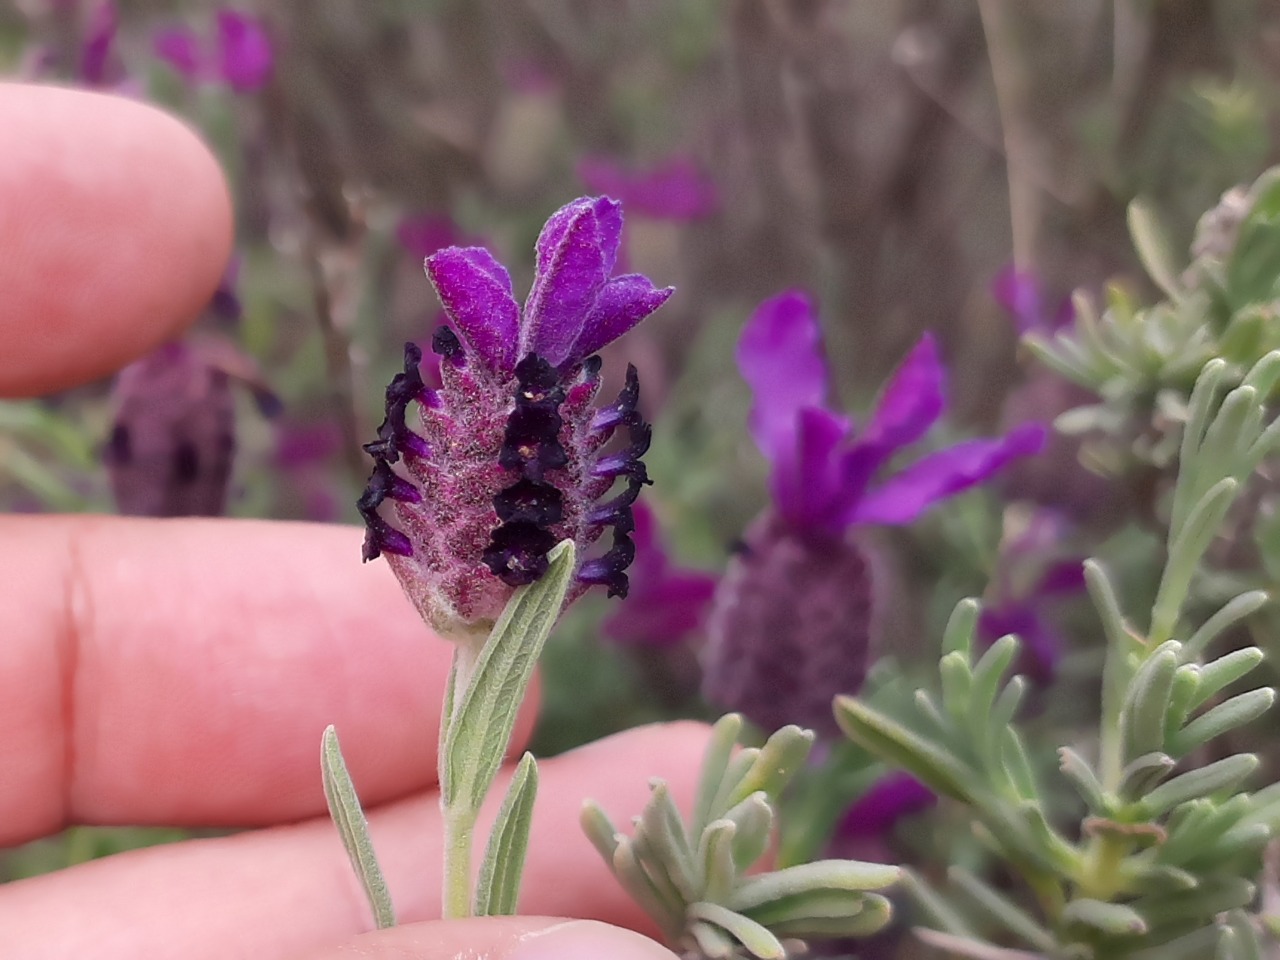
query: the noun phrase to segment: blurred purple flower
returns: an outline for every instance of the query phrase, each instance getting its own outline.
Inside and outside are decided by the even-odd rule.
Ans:
[[[241,318],[243,310],[237,291],[241,262],[239,254],[233,254],[229,260],[220,281],[211,298],[209,309],[214,316],[223,321],[234,322]]]
[[[901,450],[918,442],[945,413],[944,373],[933,336],[925,335],[891,377],[862,431],[855,431],[852,421],[827,407],[829,388],[819,326],[808,297],[791,291],[763,303],[749,322],[739,343],[738,365],[756,397],[749,422],[753,438],[773,467],[771,480],[775,508],[795,530],[821,536],[839,536],[849,527],[861,524],[903,525],[912,522],[935,503],[983,483],[1015,459],[1041,451],[1047,432],[1042,424],[1023,424],[1001,438],[968,440],[928,454],[876,484],[876,476]]]
[[[316,522],[333,522],[340,519],[341,506],[329,467],[342,448],[342,434],[337,424],[331,421],[293,422],[280,423],[277,428],[274,464],[284,477],[286,489],[292,493],[303,517]]]
[[[447,636],[460,637],[496,620],[515,587],[537,581],[547,569],[549,551],[563,538],[575,541],[580,556],[571,600],[592,585],[606,585],[610,595],[627,595],[627,569],[634,555],[631,506],[648,477],[641,459],[650,442],[650,429],[638,413],[639,381],[633,366],[615,403],[597,407],[601,363],[596,353],[660,307],[672,294],[637,274],[613,276],[623,223],[620,205],[606,198],[580,198],[551,215],[537,239],[535,279],[523,309],[514,299],[508,271],[483,247],[448,247],[427,258],[427,272],[451,322],[433,335],[432,350],[441,356],[442,387],[433,391],[421,379],[421,352],[413,343],[406,346],[404,369],[386,389],[386,418],[375,441],[365,446],[376,464],[358,508],[366,522],[365,560],[384,555],[425,621]],[[586,557],[586,551],[612,526],[613,546],[599,557]],[[414,432],[407,420],[410,404],[417,404],[422,433]],[[399,527],[378,511],[389,500]],[[617,449],[605,448],[616,433],[627,440]],[[605,499],[619,478],[626,488]]]
[[[272,46],[263,24],[253,16],[224,7],[216,12],[218,40],[218,63],[221,76],[235,92],[248,93],[260,89],[270,78],[274,60]]]
[[[1065,520],[1049,511],[1038,511],[1030,520],[1024,530],[1002,550],[997,569],[978,621],[978,638],[987,645],[1008,634],[1016,634],[1022,643],[1017,671],[1043,690],[1055,681],[1058,663],[1065,647],[1064,640],[1048,614],[1053,602],[1083,593],[1085,589],[1082,557],[1063,558],[1062,550],[1067,531]]]
[[[627,597],[618,608],[602,625],[604,634],[618,643],[635,646],[671,647],[686,639],[701,627],[715,589],[718,577],[701,571],[680,569],[673,566],[661,543],[656,517],[643,501],[637,501],[632,508],[635,527],[632,536],[636,552],[630,571],[630,590]]]
[[[120,78],[120,71],[113,59],[113,47],[118,25],[118,11],[114,0],[103,0],[90,11],[76,76],[79,81],[91,87],[105,87],[116,83]]]
[[[204,59],[199,40],[194,31],[184,25],[160,29],[153,38],[153,50],[159,58],[166,62],[187,81],[193,83],[199,79],[203,68]]]
[[[253,361],[226,340],[196,338],[168,343],[119,371],[112,388],[113,421],[104,457],[117,507],[122,514],[145,516],[217,516],[224,512],[235,449],[235,412],[230,382],[240,381],[251,389],[264,413],[270,414],[279,406]]]
[[[1019,271],[1011,264],[1003,268],[993,280],[991,290],[996,302],[1013,317],[1019,334],[1035,332],[1050,336],[1074,322],[1074,308],[1070,298],[1064,298],[1051,313],[1047,308],[1042,282],[1036,274],[1030,271]]]
[[[906,772],[892,772],[877,779],[864,794],[848,808],[837,823],[827,853],[830,857],[889,863],[895,859],[888,843],[889,837],[900,820],[921,814],[936,805],[937,797],[928,787]]]
[[[1041,424],[1026,424],[1001,438],[966,441],[928,454],[889,476],[876,480],[901,450],[920,441],[945,412],[944,373],[933,338],[925,336],[893,374],[864,428],[856,432],[851,420],[828,408],[829,384],[819,325],[808,297],[790,291],[763,303],[748,323],[739,342],[738,364],[756,399],[749,416],[751,434],[771,465],[772,507],[752,525],[717,590],[704,651],[704,694],[713,702],[740,712],[767,730],[797,722],[827,736],[839,735],[829,705],[836,694],[856,692],[864,680],[878,624],[877,558],[849,532],[861,526],[909,524],[936,502],[983,483],[1016,459],[1040,451],[1047,433]]]
[[[622,201],[631,210],[653,218],[682,221],[699,219],[713,215],[719,209],[719,196],[712,180],[701,172],[692,158],[680,156],[670,158],[646,170],[632,169],[609,157],[595,155],[583,158],[577,165],[577,174],[590,190]]]
[[[237,93],[252,93],[261,88],[270,78],[274,63],[274,54],[270,39],[262,22],[253,16],[228,8],[220,8],[215,13],[216,35],[216,50],[210,53],[194,30],[184,24],[161,29],[153,38],[153,51],[190,83],[206,80],[225,84]]]

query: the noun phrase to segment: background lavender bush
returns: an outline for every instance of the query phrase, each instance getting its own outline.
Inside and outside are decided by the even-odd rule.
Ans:
[[[640,370],[643,415],[654,427],[629,600],[581,602],[547,645],[538,751],[545,755],[646,720],[748,708],[712,678],[703,703],[706,628],[713,603],[733,603],[720,574],[749,567],[766,538],[751,522],[774,505],[776,477],[753,443],[747,416],[761,391],[740,376],[734,357],[747,319],[767,300],[794,288],[810,293],[830,386],[810,402],[865,429],[884,405],[877,395],[926,332],[937,339],[949,408],[890,469],[981,436],[1005,437],[1066,414],[1040,455],[1018,459],[907,525],[855,530],[858,567],[874,569],[877,611],[836,650],[795,648],[788,661],[840,657],[873,705],[935,680],[937,637],[961,596],[984,598],[974,641],[981,647],[1012,631],[1023,637],[1016,669],[1029,681],[1020,717],[1034,743],[1066,743],[1094,727],[1102,653],[1081,579],[1080,557],[1102,557],[1128,610],[1148,610],[1156,596],[1184,407],[1204,359],[1220,353],[1244,370],[1273,345],[1278,255],[1254,179],[1280,156],[1280,11],[1252,0],[1075,3],[692,0],[597,4],[560,0],[297,0],[254,6],[119,0],[24,0],[0,11],[0,63],[12,78],[78,84],[152,101],[185,117],[215,146],[235,191],[239,237],[223,286],[191,334],[108,382],[39,400],[0,403],[0,508],[226,515],[351,523],[372,463],[359,451],[382,417],[382,392],[411,340],[425,347],[441,318],[421,261],[445,245],[483,245],[521,271],[546,215],[576,195],[611,194],[626,209],[625,266],[679,292],[652,320],[606,351],[604,396],[617,395],[628,360]],[[832,735],[788,795],[780,857],[796,863],[822,852],[900,860],[933,877],[957,863],[1000,888],[1008,879],[976,846],[964,813]],[[1280,566],[1274,488],[1267,463],[1233,508],[1187,603],[1197,617],[1244,590],[1272,588]],[[1194,357],[1072,369],[1053,339],[1080,340],[1083,308],[1107,331],[1184,315],[1183,340],[1207,324],[1214,336]],[[87,830],[0,856],[0,877],[14,878],[169,835]],[[1274,780],[1274,717],[1230,733],[1230,752],[1256,752]],[[1274,654],[1277,615],[1266,607],[1231,633],[1229,643]],[[759,719],[812,721],[812,683]],[[1052,814],[1073,812],[1066,789],[1046,798]],[[1141,196],[1134,251],[1126,209]],[[914,950],[889,936],[875,950]],[[1031,760],[1052,768],[1052,748]]]

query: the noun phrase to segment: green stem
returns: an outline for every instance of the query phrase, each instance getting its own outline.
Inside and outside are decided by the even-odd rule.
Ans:
[[[442,901],[442,917],[446,919],[466,918],[472,915],[472,887],[471,864],[473,834],[477,811],[465,809],[459,804],[449,808],[442,790],[441,802],[444,843]],[[468,641],[456,641],[445,709],[446,715],[442,717],[438,770],[439,781],[443,784],[446,774],[445,744],[448,730],[453,726],[471,682],[484,638]]]

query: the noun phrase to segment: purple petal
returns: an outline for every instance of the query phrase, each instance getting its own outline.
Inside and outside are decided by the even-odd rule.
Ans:
[[[87,85],[97,87],[106,85],[111,52],[118,25],[118,12],[114,0],[104,0],[89,14],[89,22],[81,53],[77,78]]]
[[[714,214],[720,205],[714,184],[699,169],[696,163],[689,157],[672,157],[647,170],[632,170],[610,157],[590,156],[582,159],[577,166],[578,177],[594,192],[610,196],[623,202],[629,211],[641,213],[658,219],[693,220]]]
[[[1026,677],[1042,689],[1051,685],[1055,678],[1064,643],[1059,635],[1034,608],[1024,603],[1013,603],[1000,607],[983,609],[979,617],[977,631],[980,639],[989,645],[1007,634],[1015,634],[1020,639],[1020,654],[1016,667],[1017,672]]]
[[[516,363],[515,351],[519,332],[519,308],[513,296],[510,278],[506,270],[487,250],[477,247],[463,248],[449,247],[427,258],[426,269],[447,314],[489,369],[499,373],[511,373]]]
[[[934,805],[938,798],[925,785],[907,773],[895,772],[880,778],[847,810],[837,827],[837,835],[844,837],[869,837],[880,836],[892,829],[899,819],[920,813]]]
[[[1054,564],[1045,571],[1034,588],[1034,592],[1043,595],[1068,595],[1082,593],[1086,588],[1082,558],[1075,558]]]
[[[843,528],[843,515],[847,512],[840,458],[836,451],[849,434],[851,425],[847,419],[820,407],[809,407],[801,410],[794,424],[795,435],[789,451],[779,460],[775,460],[772,481],[773,497],[780,513],[796,530],[811,530],[834,533]]]
[[[613,269],[620,240],[621,214],[618,204],[605,198],[593,199],[583,198],[564,207],[548,220],[537,242],[536,276],[525,306],[519,354],[536,353],[555,367],[569,359],[575,343],[583,333],[587,317]]]
[[[1043,425],[1031,423],[1017,427],[1004,438],[971,440],[928,455],[888,480],[864,497],[853,512],[852,522],[899,525],[911,522],[934,503],[984,482],[1014,459],[1039,452],[1044,447],[1047,431]]]
[[[199,40],[193,30],[185,26],[176,26],[159,30],[153,37],[153,49],[157,56],[168,64],[189,82],[193,82],[200,76],[202,57]]]
[[[663,305],[675,290],[671,287],[656,289],[644,275],[628,274],[609,281],[600,292],[567,359],[579,359],[589,356],[620,337]]]
[[[229,9],[221,9],[216,15],[219,44],[219,67],[221,76],[234,91],[242,93],[254,92],[264,85],[270,77],[274,59],[270,40],[261,22],[250,15]]]
[[[808,297],[800,291],[789,291],[762,303],[749,320],[739,341],[737,359],[740,372],[752,390],[755,400],[749,420],[752,435],[764,456],[775,464],[786,458],[795,447],[796,422],[802,408],[825,408],[828,385],[820,328]]]
[[[945,373],[940,360],[936,342],[932,335],[926,334],[898,367],[886,385],[869,422],[859,438],[859,443],[882,448],[885,459],[899,449],[921,439],[944,412],[945,404],[944,387]]]
[[[1013,317],[1018,333],[1026,333],[1041,326],[1042,300],[1039,278],[1030,271],[1019,271],[1011,263],[1001,270],[992,282],[992,295],[999,305]]]

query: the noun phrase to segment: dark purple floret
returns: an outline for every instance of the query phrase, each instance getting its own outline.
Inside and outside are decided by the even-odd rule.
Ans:
[[[421,349],[412,343],[406,343],[404,351],[404,372],[395,375],[386,390],[386,411],[384,420],[378,430],[378,440],[364,445],[363,449],[377,460],[396,463],[404,452],[425,458],[429,452],[429,447],[424,439],[408,428],[406,418],[409,402],[428,402],[429,392],[422,379],[419,367],[422,357]]]
[[[357,502],[358,511],[367,524],[366,535],[362,550],[363,560],[367,562],[385,553],[411,557],[413,552],[411,543],[407,537],[382,519],[377,510],[384,500],[390,499],[410,503],[419,503],[422,497],[412,484],[395,474],[386,460],[378,460],[364,492]]]
[[[520,586],[534,582],[546,572],[549,564],[547,555],[557,541],[556,536],[543,526],[528,522],[503,523],[496,529],[482,556],[484,562],[493,574],[511,586]]]
[[[441,325],[433,334],[431,344],[433,352],[445,359],[459,365],[464,361],[462,345],[454,331],[447,326]]]
[[[616,528],[612,547],[601,557],[585,562],[579,570],[578,579],[582,582],[595,585],[603,585],[607,587],[607,596],[625,598],[629,591],[629,581],[625,571],[631,564],[635,557],[635,546],[630,536]],[[627,525],[633,526],[628,509]]]

